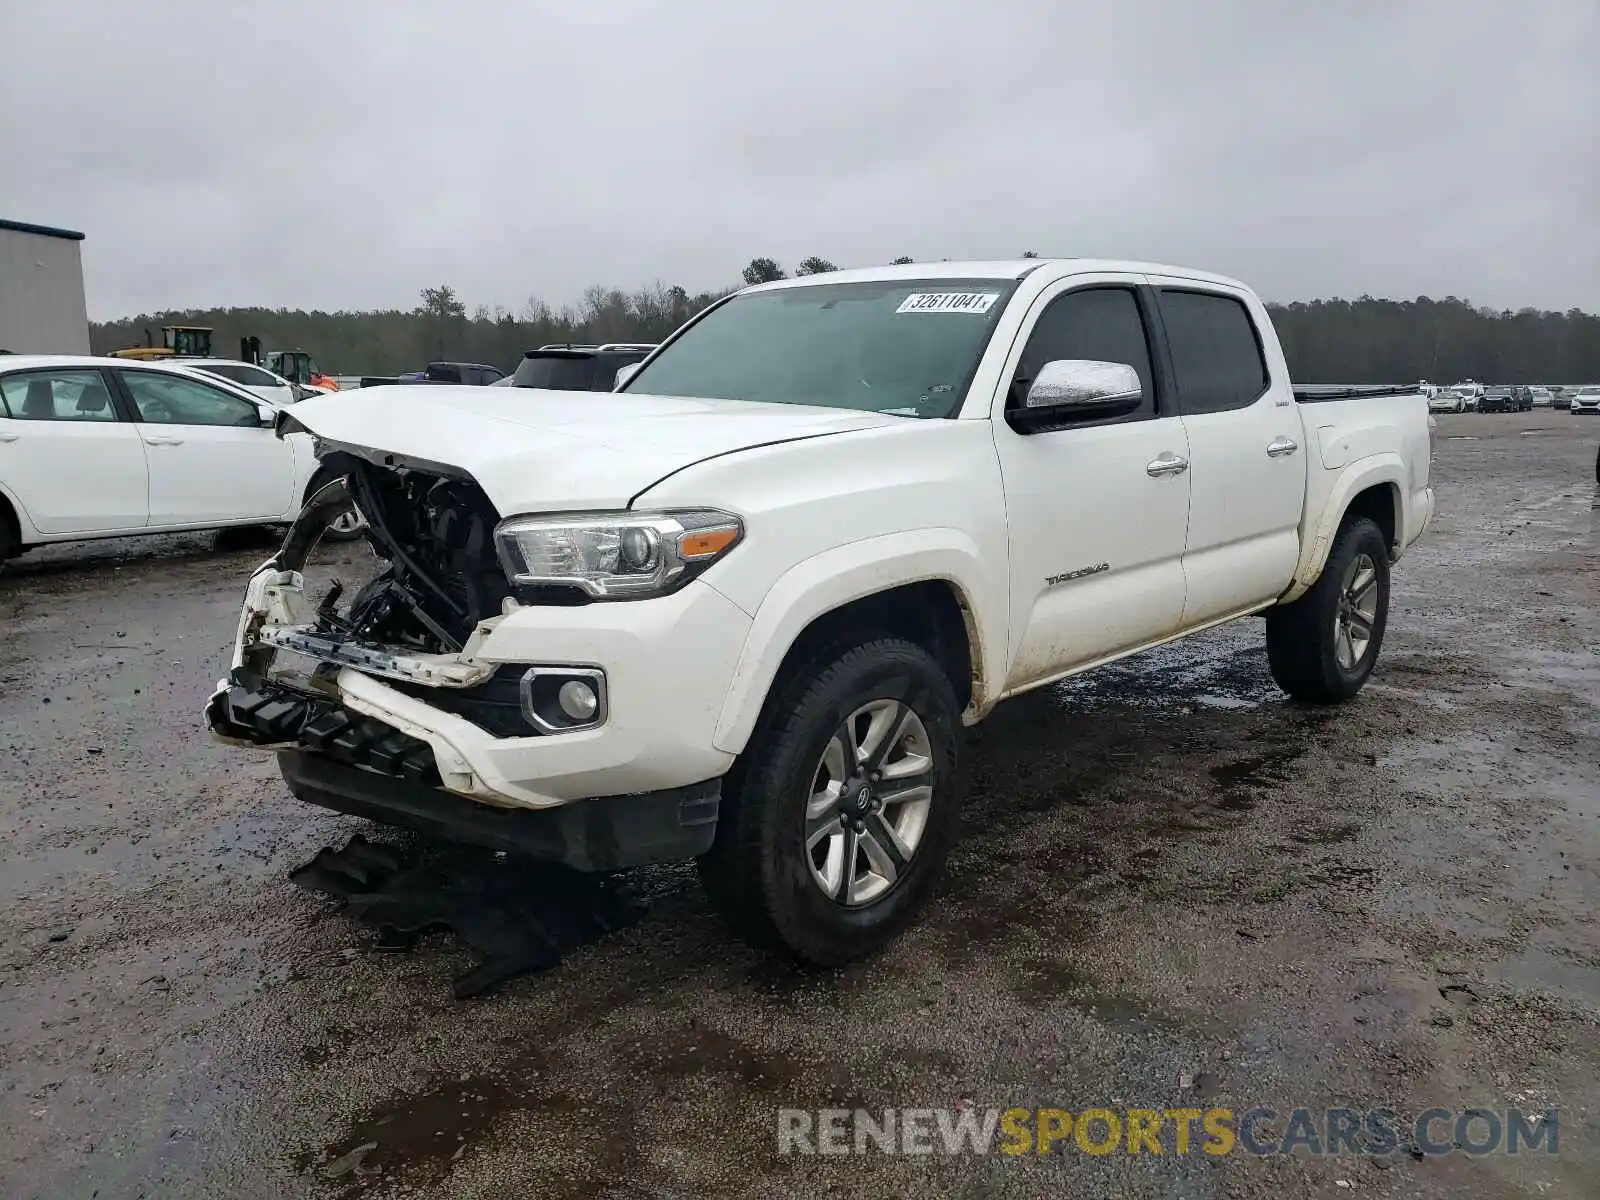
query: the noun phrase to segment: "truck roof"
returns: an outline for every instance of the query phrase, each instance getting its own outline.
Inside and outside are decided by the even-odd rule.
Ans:
[[[744,289],[752,292],[823,284],[925,279],[1019,279],[1042,267],[1056,268],[1056,274],[1109,273],[1129,273],[1167,275],[1239,288],[1248,286],[1236,279],[1190,268],[1139,261],[1080,258],[1030,258],[1006,260],[984,260],[898,264],[846,269],[763,283]]]

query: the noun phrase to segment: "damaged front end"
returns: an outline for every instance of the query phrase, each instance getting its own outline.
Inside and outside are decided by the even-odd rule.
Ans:
[[[494,551],[495,510],[475,482],[446,468],[371,462],[357,454],[337,451],[328,458],[343,474],[313,495],[289,531],[281,549],[255,572],[248,584],[230,672],[206,706],[206,723],[214,736],[231,745],[265,749],[308,748],[418,782],[440,784],[440,768],[422,730],[398,729],[391,714],[378,721],[338,680],[347,669],[389,681],[401,690],[455,693],[462,703],[441,707],[462,709],[492,731],[505,700],[495,664],[476,660],[473,653],[514,600]],[[318,601],[308,596],[304,571],[324,533],[353,507],[365,522],[367,539],[382,568],[350,596],[337,578]]]

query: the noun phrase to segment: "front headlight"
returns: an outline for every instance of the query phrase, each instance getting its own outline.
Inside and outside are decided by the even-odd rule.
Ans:
[[[576,586],[593,599],[639,599],[672,592],[733,548],[743,536],[743,526],[738,516],[715,510],[679,511],[599,513],[510,518],[496,527],[496,546],[507,577],[514,586]]]

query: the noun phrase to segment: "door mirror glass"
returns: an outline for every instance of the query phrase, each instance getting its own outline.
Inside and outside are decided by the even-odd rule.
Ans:
[[[614,390],[619,390],[639,371],[640,363],[633,363],[624,366],[617,370],[615,378]]]
[[[1007,412],[1008,422],[1019,432],[1032,432],[1046,426],[1124,416],[1137,410],[1143,401],[1143,389],[1137,372],[1132,365],[1104,361],[1060,359],[1044,363],[1030,384],[1022,408]]]

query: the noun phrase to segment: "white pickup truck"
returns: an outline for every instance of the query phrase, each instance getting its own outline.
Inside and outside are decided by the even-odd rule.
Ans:
[[[206,707],[208,727],[227,743],[276,749],[290,791],[310,803],[597,872],[695,855],[710,896],[742,933],[813,963],[837,963],[871,952],[926,902],[957,827],[959,735],[1007,697],[1236,618],[1264,614],[1270,671],[1289,696],[1317,704],[1350,699],[1370,675],[1384,635],[1392,566],[1433,515],[1427,404],[1417,391],[1294,393],[1267,311],[1242,283],[1190,270],[1126,262],[1027,260],[850,270],[747,288],[700,313],[607,395],[478,388],[378,388],[303,402],[280,417],[279,434],[308,430],[339,479],[313,497],[279,553],[250,579],[230,673]],[[324,527],[354,499],[384,570],[354,596],[308,597],[301,568]]]

